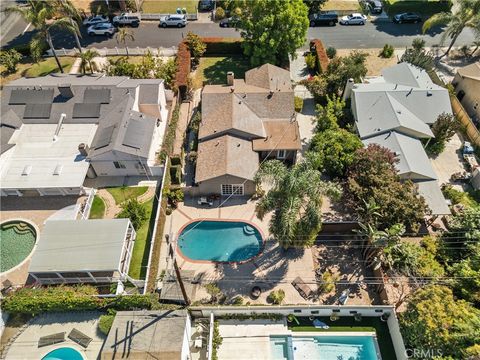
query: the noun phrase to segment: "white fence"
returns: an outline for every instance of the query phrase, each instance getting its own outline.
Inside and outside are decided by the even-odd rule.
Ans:
[[[96,189],[92,188],[91,188],[87,199],[82,208],[81,207],[80,216],[81,220],[84,220],[89,218],[90,213],[93,201],[96,193]]]
[[[154,48],[146,47],[148,48],[132,47],[122,47],[106,48],[108,47],[101,48],[97,48],[92,47],[88,48],[82,48],[83,51],[90,50],[94,50],[98,52],[100,56],[126,56],[128,48],[128,55],[144,55],[149,52],[154,56],[158,56],[169,57],[175,56],[177,52],[177,47],[165,48]],[[75,56],[79,53],[77,48],[71,49],[59,48],[61,49],[55,49],[57,56]],[[46,51],[46,56],[54,56],[50,49]]]

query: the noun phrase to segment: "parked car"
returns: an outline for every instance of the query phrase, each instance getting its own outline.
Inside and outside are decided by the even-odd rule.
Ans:
[[[367,18],[366,16],[359,13],[353,13],[346,16],[343,16],[340,20],[340,24],[345,25],[363,25],[367,22]]]
[[[232,27],[236,27],[240,20],[238,17],[231,17],[224,19],[219,23],[220,27],[227,27],[225,28]]]
[[[422,19],[420,15],[413,13],[401,13],[403,14],[398,14],[394,15],[392,21],[399,24],[404,23],[418,23],[422,21]]]
[[[201,0],[199,3],[199,7],[198,7],[200,11],[209,11],[213,10],[214,6],[214,1],[212,0]]]
[[[325,25],[334,26],[337,22],[338,24],[338,15],[336,12],[332,11],[327,11],[329,12],[322,12],[310,15],[309,18],[311,28],[312,27]]]
[[[91,16],[85,19],[84,18],[83,25],[88,26],[89,26],[101,23],[109,22],[109,18],[107,16],[101,15],[97,15],[95,16]]]
[[[123,13],[118,16],[115,16],[112,21],[114,26],[124,26],[126,25],[134,27],[138,27],[140,23],[140,19],[137,15],[131,14]]]
[[[114,26],[110,23],[101,23],[94,25],[90,26],[87,30],[87,32],[89,36],[100,35],[112,36],[115,32],[116,30]]]
[[[368,2],[368,6],[372,14],[381,14],[383,10],[382,4],[380,0],[369,0]]]
[[[165,28],[169,26],[184,27],[187,23],[187,19],[185,14],[172,14],[161,17],[160,20],[159,26]]]

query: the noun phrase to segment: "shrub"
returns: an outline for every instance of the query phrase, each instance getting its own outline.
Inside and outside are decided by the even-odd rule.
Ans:
[[[324,48],[323,44],[320,40],[316,39],[315,39],[311,41],[310,42],[310,50],[313,51],[316,57],[317,63],[317,71],[320,73],[326,72],[329,63],[329,59]]]
[[[242,297],[240,296],[236,296],[236,297],[232,299],[232,305],[240,306],[243,305],[243,301],[244,301]]]
[[[204,55],[208,56],[223,55],[243,55],[243,50],[241,45],[243,40],[239,39],[235,39],[216,37],[204,37],[202,39],[206,46],[206,50]]]
[[[394,53],[394,49],[392,45],[386,44],[385,44],[381,52],[380,51],[380,56],[384,58],[390,58],[392,57]]]
[[[312,53],[308,53],[305,57],[305,62],[307,66],[308,69],[312,71],[315,70],[316,66],[316,56]]]
[[[191,70],[191,56],[190,51],[187,44],[183,41],[179,44],[178,48],[176,61],[177,63],[177,68],[175,76],[175,85],[180,92],[180,96],[183,100],[186,96],[188,91],[188,84],[189,74]]]
[[[194,61],[197,65],[200,57],[204,54],[206,50],[206,46],[201,37],[190,31],[189,31],[186,38],[186,42],[188,45],[191,55],[194,59]]]
[[[219,325],[218,321],[215,321],[214,324],[213,334],[212,345],[212,360],[218,360],[218,356],[217,353],[218,349],[222,343],[223,339],[220,334],[219,329]]]
[[[195,151],[190,151],[188,154],[188,160],[193,163],[196,163],[198,157],[198,153]]]
[[[117,216],[117,218],[129,218],[135,230],[138,230],[144,224],[147,219],[147,211],[145,207],[136,199],[130,199],[120,205],[122,209],[120,213]]]
[[[11,50],[4,50],[0,51],[0,65],[4,66],[6,69],[7,73],[12,73],[16,72],[16,69],[18,64],[22,58],[22,56],[19,52],[14,49],[9,49]]]
[[[333,59],[336,55],[337,54],[337,50],[333,47],[329,47],[326,49],[326,53],[329,59]]]
[[[223,294],[217,284],[213,283],[211,283],[204,285],[204,286],[207,292],[211,297],[211,302],[216,303],[220,300],[219,299],[223,296]]]
[[[170,168],[170,172],[171,182],[172,184],[179,185],[181,182],[182,177],[181,166],[179,165],[172,165]]]
[[[101,333],[105,334],[103,335],[108,335],[109,332],[113,324],[114,318],[115,320],[115,315],[113,314],[109,314],[105,315],[101,315],[99,319],[98,327]]]
[[[421,38],[415,38],[412,42],[412,48],[417,51],[420,51],[424,49],[426,42]]]
[[[303,99],[301,97],[295,96],[294,99],[294,104],[295,110],[296,112],[300,112],[302,110],[303,106]]]
[[[170,162],[172,166],[181,165],[182,161],[180,156],[173,156],[170,158]]]
[[[339,278],[336,274],[335,276],[331,273],[329,271],[325,271],[322,275],[322,280],[320,284],[319,285],[319,289],[324,293],[329,293],[335,291],[336,287],[336,283],[339,279]]]
[[[280,305],[284,299],[285,298],[285,294],[284,290],[280,289],[276,291],[273,291],[269,294],[267,299],[273,304]]]
[[[178,202],[182,202],[184,199],[184,192],[179,188],[169,188],[171,189],[166,189],[165,194],[167,197],[169,203],[171,204],[173,208],[177,207]]]
[[[225,18],[226,14],[225,15],[225,10],[221,7],[217,7],[216,10],[215,15],[215,19],[217,20],[221,20]]]

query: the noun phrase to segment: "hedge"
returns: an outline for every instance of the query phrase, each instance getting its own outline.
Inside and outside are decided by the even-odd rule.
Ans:
[[[207,37],[201,38],[206,45],[206,50],[204,56],[229,55],[243,55],[243,50],[241,45],[243,41],[238,39],[233,38]]]
[[[177,69],[175,77],[175,84],[179,91],[182,98],[186,97],[188,86],[188,80],[191,68],[191,55],[188,46],[185,41],[181,41],[178,47],[177,57],[176,59],[177,65]]]
[[[317,59],[317,70],[320,74],[321,73],[325,72],[329,63],[329,59],[327,55],[324,47],[322,43],[319,39],[314,39],[310,41],[310,49],[312,50],[315,55]]]
[[[181,166],[179,165],[173,165],[170,167],[170,171],[171,183],[177,185],[181,183],[182,172],[181,171]]]
[[[55,286],[36,288],[23,288],[11,293],[4,298],[1,305],[2,310],[11,314],[24,314],[35,315],[45,312],[55,312],[76,311],[113,309],[118,310],[151,309],[157,307],[158,303],[158,298],[157,294],[139,295],[118,296],[107,298],[101,298],[97,296],[98,292],[96,288],[91,286],[83,285],[81,286]]]

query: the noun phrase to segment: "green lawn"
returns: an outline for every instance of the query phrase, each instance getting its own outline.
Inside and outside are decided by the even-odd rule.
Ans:
[[[135,279],[144,279],[146,275],[151,239],[152,238],[151,233],[153,230],[155,219],[153,212],[152,214],[154,203],[156,207],[155,196],[152,199],[142,204],[147,210],[147,216],[148,220],[138,229],[129,270],[129,275]]]
[[[126,200],[136,198],[141,195],[145,193],[148,189],[148,187],[146,186],[141,186],[139,187],[114,187],[105,189],[114,197],[117,206]]]
[[[89,219],[102,219],[104,215],[105,211],[105,204],[103,200],[97,195],[95,195],[90,212]]]
[[[252,67],[247,59],[242,57],[203,57],[201,59],[193,80],[193,84],[195,88],[200,88],[206,84],[226,84],[226,75],[228,71],[233,71],[236,78],[244,78],[244,73]]]
[[[392,16],[399,13],[408,12],[414,12],[424,16],[429,16],[436,13],[446,11],[446,12],[450,11],[451,6],[451,2],[447,1],[429,0],[385,0],[385,9],[388,15]]]
[[[374,317],[363,317],[360,322],[356,322],[353,317],[340,317],[337,321],[332,322],[329,317],[315,317],[329,326],[329,329],[320,329],[313,327],[312,321],[310,321],[308,317],[297,317],[300,323],[298,326],[295,322],[289,323],[288,328],[294,332],[327,332],[344,331],[348,332],[367,331],[375,331],[380,349],[382,359],[396,359],[393,345],[388,328],[387,323],[380,320],[380,318]]]
[[[176,13],[176,8],[186,8],[187,13],[196,13],[197,9],[198,1],[192,0],[144,0],[142,7],[143,12],[146,13],[163,14]]]

